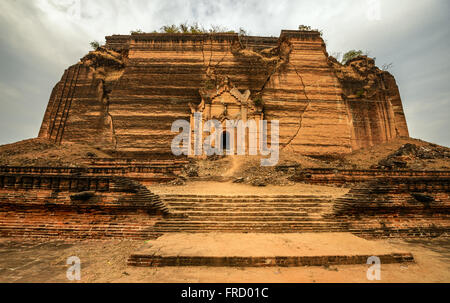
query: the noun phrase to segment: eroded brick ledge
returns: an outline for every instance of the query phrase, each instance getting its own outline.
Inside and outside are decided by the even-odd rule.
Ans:
[[[281,267],[316,266],[343,265],[366,264],[368,259],[372,255],[357,255],[313,256],[290,256],[268,257],[215,257],[193,256],[167,256],[141,255],[135,254],[130,256],[127,263],[129,266],[148,267],[181,266],[199,266],[232,267],[268,267],[272,266]],[[414,256],[410,253],[397,253],[395,254],[387,254],[378,256],[382,264],[403,263],[409,263],[414,262]]]

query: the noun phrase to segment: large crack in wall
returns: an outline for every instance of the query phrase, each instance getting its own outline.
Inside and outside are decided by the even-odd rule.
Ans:
[[[113,117],[110,112],[110,95],[111,93],[119,82],[124,72],[127,55],[103,48],[99,48],[95,51],[91,52],[81,60],[85,66],[89,66],[93,73],[94,81],[97,82],[97,99],[100,105],[100,114],[98,122],[98,135],[95,144],[98,144],[103,147],[109,145],[116,151],[118,144]]]
[[[280,119],[281,136],[280,148],[291,148],[298,151],[315,153],[342,152],[367,146],[407,133],[406,124],[397,85],[391,74],[383,73],[372,79],[356,79],[351,66],[335,68],[331,63],[327,68],[324,63],[320,45],[322,41],[314,34],[289,31],[278,37],[266,37],[240,36],[236,34],[210,34],[194,35],[146,34],[135,36],[119,35],[107,38],[107,49],[101,48],[89,53],[82,60],[85,65],[80,83],[76,87],[74,108],[69,119],[66,140],[93,143],[109,150],[169,153],[166,141],[171,139],[169,123],[172,117],[187,117],[189,112],[188,102],[196,103],[200,101],[199,89],[215,89],[223,77],[229,77],[239,90],[250,89],[250,99],[258,102],[261,106],[265,119]],[[338,105],[314,102],[332,98],[339,101]],[[349,73],[343,81],[338,77],[342,70]],[[317,83],[324,80],[324,86],[317,90]],[[328,128],[332,128],[333,133],[321,134]],[[128,50],[132,64],[128,64]],[[339,83],[336,89],[332,87],[335,83]],[[50,115],[46,120],[54,120]],[[319,137],[324,139],[317,144]]]
[[[99,128],[98,141],[103,147],[106,143],[108,145],[112,145],[114,149],[117,149],[117,138],[115,132],[114,121],[112,116],[109,111],[110,102],[109,101],[109,95],[112,90],[108,86],[103,79],[99,79],[98,89],[99,101],[101,104],[101,114],[99,120]]]
[[[306,86],[304,83],[303,78],[299,72],[298,71],[296,67],[292,65],[292,66],[300,80],[303,88],[303,90],[302,90],[307,101],[307,104],[305,108],[301,113],[300,115],[297,129],[294,135],[283,145],[282,150],[284,149],[296,138],[300,131],[302,127],[302,123],[304,115],[308,109],[311,103],[311,101],[308,96],[306,92]]]

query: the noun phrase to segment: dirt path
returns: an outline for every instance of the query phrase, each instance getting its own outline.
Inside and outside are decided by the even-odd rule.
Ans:
[[[238,156],[231,156],[231,161],[230,165],[228,169],[223,175],[225,177],[229,177],[234,176],[235,172],[239,169],[244,162],[242,158]]]
[[[360,282],[365,283],[388,282],[439,282],[450,282],[449,251],[450,239],[446,238],[428,239],[423,239],[416,241],[390,240],[377,240],[378,244],[388,243],[402,250],[407,250],[413,252],[416,264],[387,264],[381,266],[381,281],[369,281],[366,276],[368,265],[348,265],[325,267],[304,267],[236,268],[214,267],[179,267],[145,268],[131,267],[126,265],[127,258],[135,249],[143,245],[144,241],[113,240],[101,241],[88,240],[75,242],[65,241],[33,241],[29,239],[20,240],[2,239],[0,241],[0,282],[69,282],[66,277],[66,272],[69,266],[65,264],[69,256],[78,256],[81,261],[81,282],[147,282],[154,283],[197,282],[313,282]]]

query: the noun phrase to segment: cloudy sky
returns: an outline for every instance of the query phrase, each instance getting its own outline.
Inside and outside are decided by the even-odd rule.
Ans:
[[[166,1],[122,0],[0,0],[0,145],[37,136],[44,112],[52,89],[68,66],[74,64],[90,50],[89,42],[95,40],[104,41],[104,36],[114,34],[128,34],[130,30],[154,31],[167,24],[186,22],[198,22],[206,27],[219,25],[234,29],[245,28],[252,35],[279,36],[280,29],[297,29],[301,23],[323,30],[329,54],[341,54],[350,49],[361,49],[376,57],[377,66],[393,63],[391,71],[397,79],[411,136],[450,147],[450,124],[449,120],[450,98],[450,1],[446,0],[347,0],[318,0],[314,1],[292,0],[230,0],[200,1],[174,0]]]

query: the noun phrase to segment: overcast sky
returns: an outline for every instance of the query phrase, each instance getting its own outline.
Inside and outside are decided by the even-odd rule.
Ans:
[[[408,125],[411,136],[450,147],[450,118],[450,1],[426,0],[347,0],[331,1],[271,0],[241,1],[231,0],[200,1],[172,0],[168,1],[106,0],[0,0],[0,145],[37,136],[52,88],[60,79],[65,69],[76,62],[90,50],[89,42],[95,40],[104,41],[104,36],[114,34],[129,34],[130,30],[154,31],[163,25],[184,22],[198,22],[206,27],[220,25],[233,29],[245,28],[252,35],[279,36],[281,29],[297,29],[301,23],[323,30],[329,54],[343,53],[350,49],[361,49],[376,57],[377,66],[393,62],[392,72],[399,86]]]

